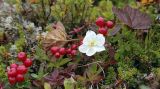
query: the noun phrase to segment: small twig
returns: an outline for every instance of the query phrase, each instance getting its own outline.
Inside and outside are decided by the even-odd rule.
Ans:
[[[103,69],[99,63],[96,64],[99,66],[103,73],[104,79],[105,77],[105,73]]]
[[[102,63],[102,61],[97,61],[95,62],[89,63],[84,65],[80,65],[77,67],[85,67],[93,64]]]
[[[68,42],[75,41],[79,41],[81,39],[72,39],[70,40],[64,40]]]

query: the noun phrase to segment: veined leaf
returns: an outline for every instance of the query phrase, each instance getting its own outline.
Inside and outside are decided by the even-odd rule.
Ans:
[[[57,46],[61,47],[62,46],[66,43],[67,37],[67,32],[66,34],[65,29],[62,23],[60,22],[58,22],[53,28],[52,24],[50,27],[49,25],[50,32],[48,32],[44,39],[43,38],[42,44],[45,50],[47,50],[52,46]]]
[[[151,25],[152,22],[150,16],[148,14],[140,12],[138,9],[135,9],[129,6],[126,6],[122,9],[121,9],[114,7],[112,9],[113,11],[120,21],[121,21],[125,24],[134,29],[149,29]]]

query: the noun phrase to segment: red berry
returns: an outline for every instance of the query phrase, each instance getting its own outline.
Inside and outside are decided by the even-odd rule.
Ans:
[[[7,71],[8,77],[15,77],[17,74],[16,68],[12,68]]]
[[[16,77],[17,82],[23,82],[24,80],[24,76],[22,74],[18,74]]]
[[[23,65],[19,65],[17,68],[17,74],[23,74],[27,73],[27,68]]]
[[[71,47],[72,51],[73,50],[77,49],[78,46],[75,44],[74,43]]]
[[[19,60],[22,61],[26,60],[27,56],[25,52],[19,52],[17,57],[18,57]]]
[[[8,79],[10,84],[13,85],[16,83],[16,78],[14,77],[9,77]]]
[[[18,65],[14,63],[10,65],[10,68],[17,68],[18,66]]]
[[[52,54],[54,54],[59,51],[59,47],[52,47],[50,50]]]
[[[108,21],[107,20],[106,25],[108,28],[113,28],[114,24],[114,22],[112,21]]]
[[[57,59],[61,57],[60,53],[58,52],[53,55],[57,58]]]
[[[76,50],[72,50],[71,53],[72,56],[75,56],[77,52]]]
[[[59,51],[60,54],[63,55],[66,53],[66,49],[64,48],[60,48]]]
[[[68,53],[66,54],[71,54],[72,49],[70,48],[68,48],[66,52]]]
[[[30,67],[32,64],[32,60],[28,58],[22,63],[27,67]]]
[[[100,17],[96,20],[96,25],[100,27],[103,27],[105,25],[104,18]]]
[[[100,34],[106,35],[108,32],[105,28],[101,27],[103,28],[99,28],[98,31]]]

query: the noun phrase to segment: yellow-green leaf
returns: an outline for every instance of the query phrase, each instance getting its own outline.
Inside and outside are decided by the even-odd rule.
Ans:
[[[44,85],[44,89],[51,89],[51,85],[50,84],[45,82]]]

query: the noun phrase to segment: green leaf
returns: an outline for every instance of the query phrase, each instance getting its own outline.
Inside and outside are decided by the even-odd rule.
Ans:
[[[140,89],[152,89],[150,87],[143,85],[142,86],[141,84]]]
[[[32,74],[30,75],[34,78],[38,78],[38,75],[36,74]]]
[[[49,67],[54,67],[58,68],[67,63],[70,61],[68,58],[64,58],[66,59],[59,59],[54,62],[49,64]]]
[[[44,89],[52,89],[50,84],[45,82],[44,85]]]
[[[36,54],[35,55],[36,59],[41,60],[39,61],[49,60],[49,59],[44,50],[38,47],[36,47]]]
[[[64,81],[64,85],[65,89],[74,89],[76,82],[72,77],[68,79],[65,79]]]

